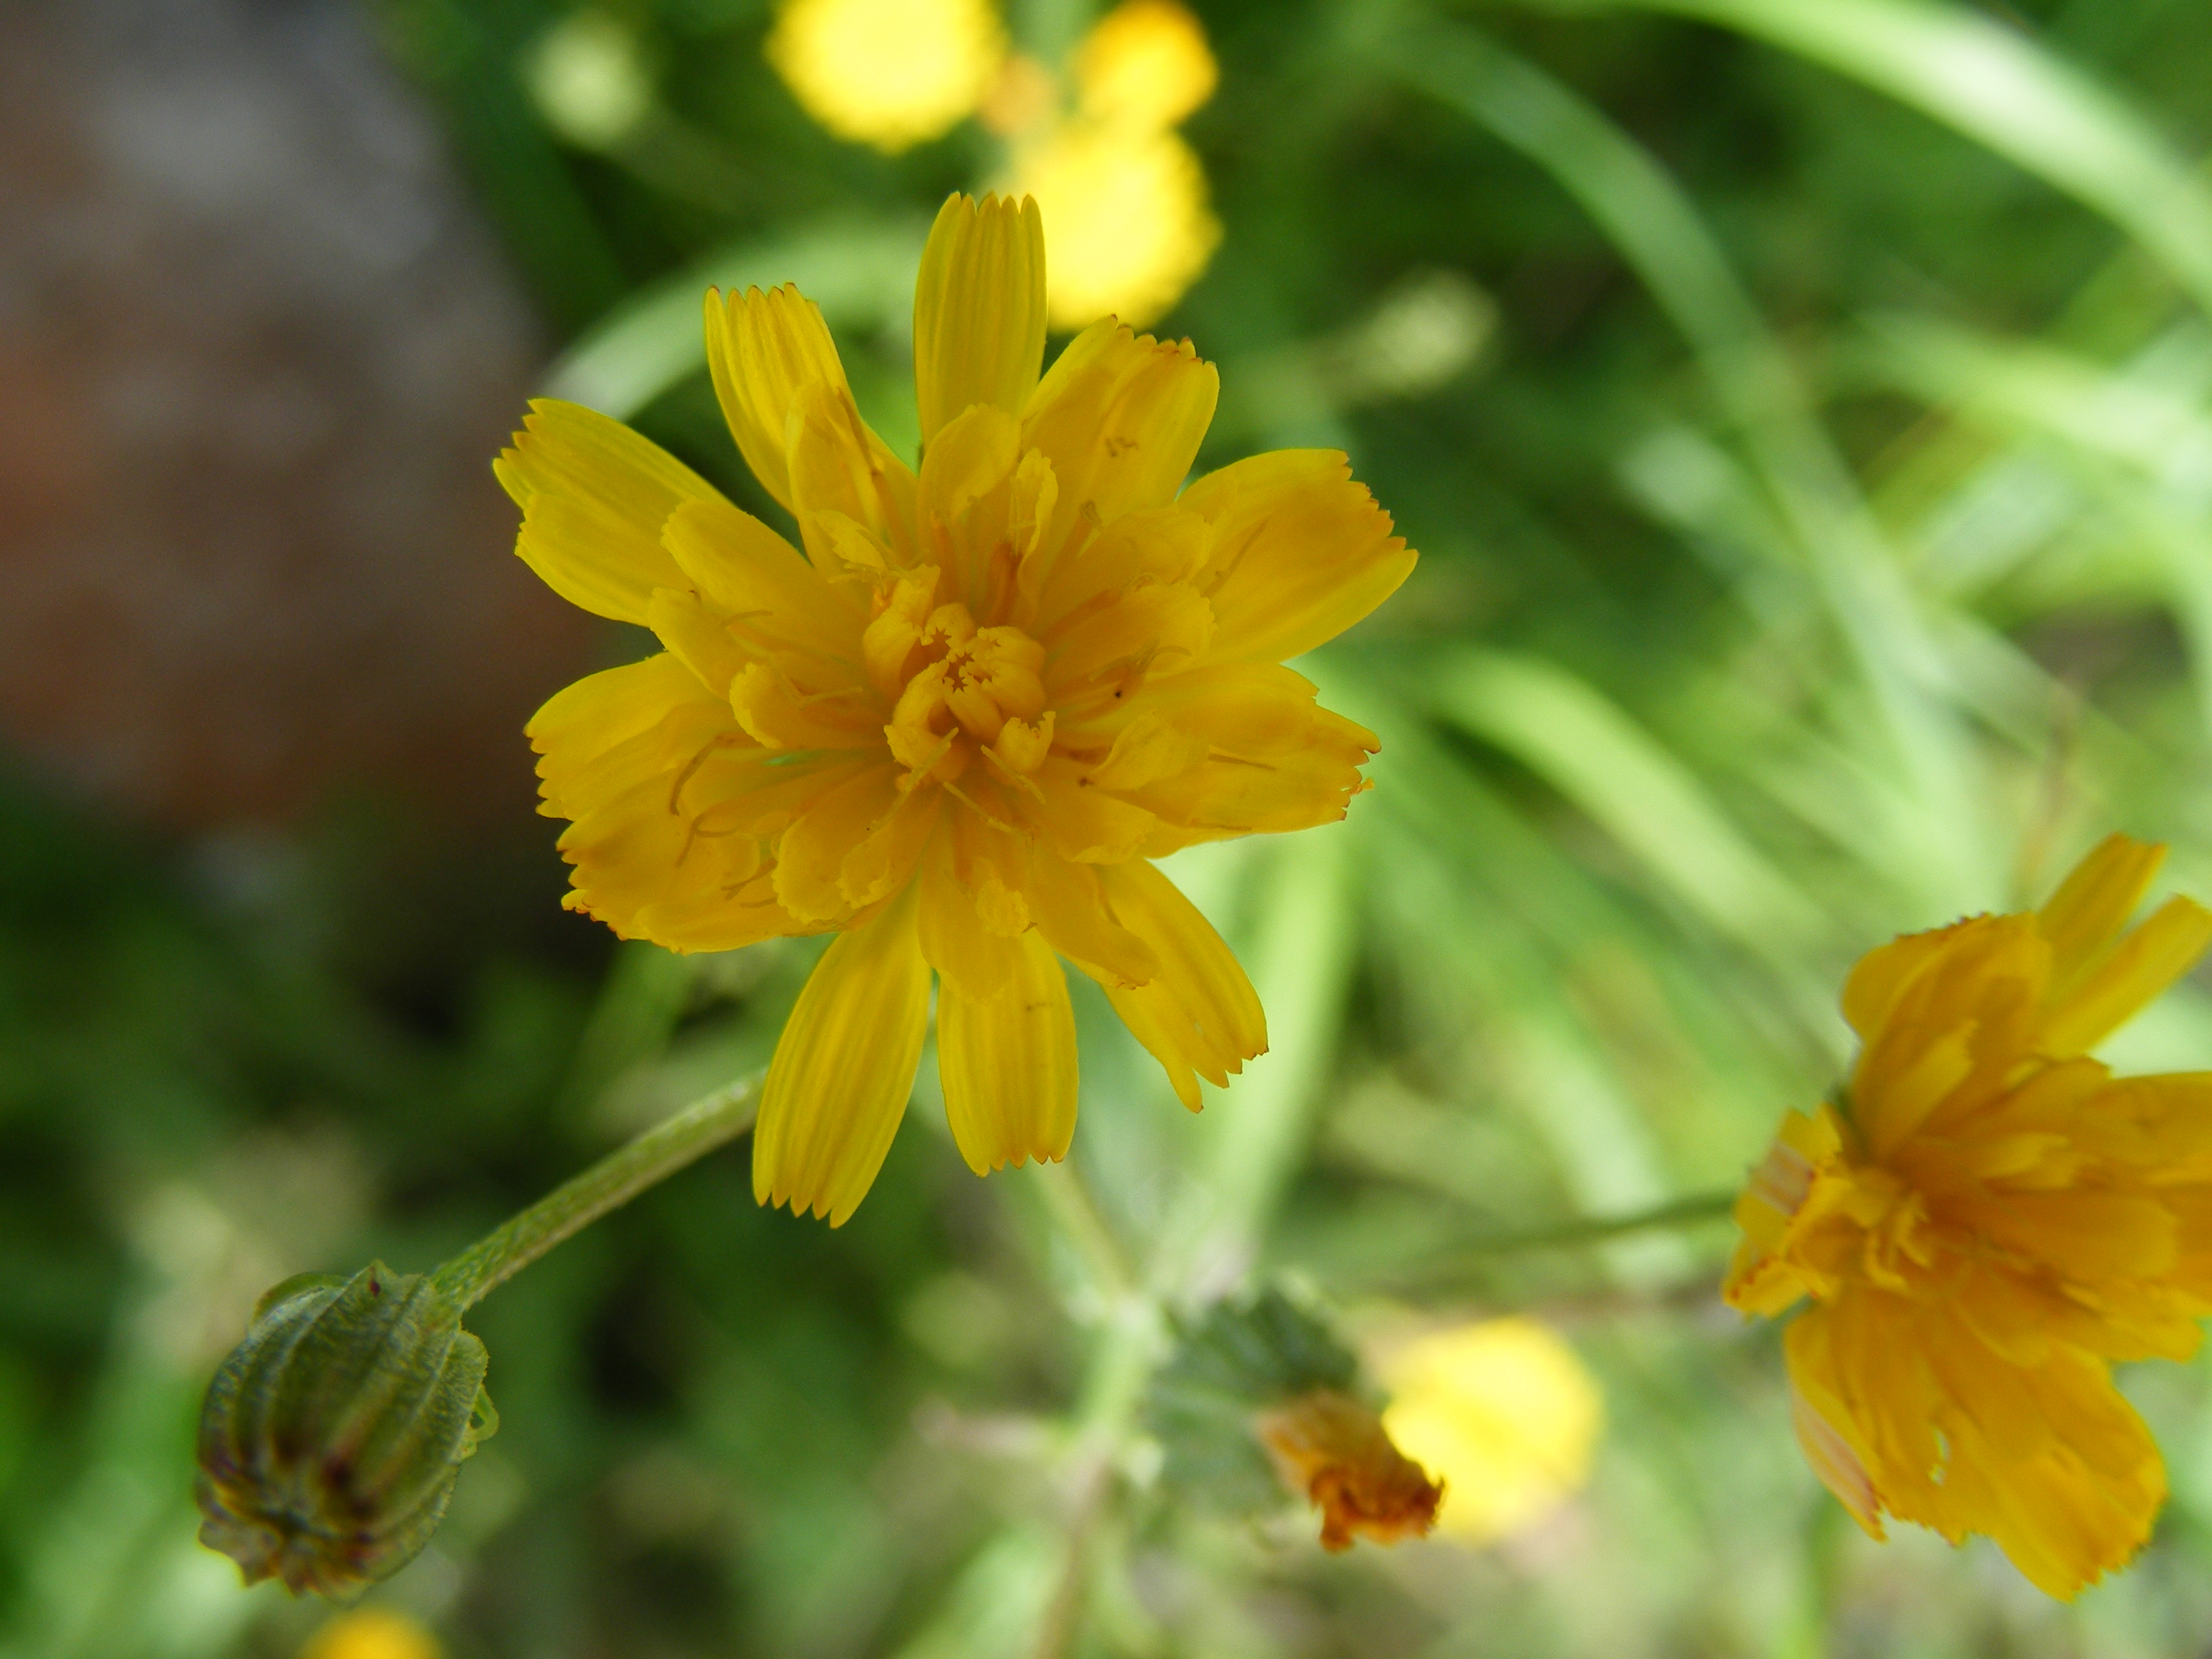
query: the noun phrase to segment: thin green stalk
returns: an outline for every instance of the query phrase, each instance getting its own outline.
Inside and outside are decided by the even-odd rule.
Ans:
[[[1424,1263],[1418,1276],[1422,1281],[1450,1278],[1457,1272],[1504,1257],[1549,1249],[1574,1248],[1643,1231],[1689,1226],[1728,1217],[1738,1196],[1733,1189],[1692,1194],[1617,1216],[1581,1218],[1532,1228],[1498,1232]]]
[[[433,1282],[465,1308],[583,1228],[741,1133],[752,1126],[763,1077],[762,1073],[734,1082],[701,1098],[574,1177],[434,1271]]]
[[[1135,1286],[1134,1275],[1121,1247],[1078,1171],[1064,1162],[1037,1164],[1034,1176],[1048,1216],[1077,1253],[1100,1297],[1110,1301],[1127,1297]]]

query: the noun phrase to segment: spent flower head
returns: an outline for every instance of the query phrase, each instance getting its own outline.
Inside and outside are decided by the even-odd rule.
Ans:
[[[1267,1046],[1261,1007],[1228,947],[1152,860],[1198,842],[1340,819],[1377,739],[1316,703],[1315,686],[1281,664],[1364,617],[1404,580],[1415,557],[1337,452],[1274,452],[1234,464],[1182,488],[1216,406],[1217,373],[1187,342],[1155,341],[1107,318],[1083,332],[1041,377],[1046,316],[1043,227],[1035,203],[953,197],[936,220],[917,281],[915,337],[922,460],[917,473],[862,422],[820,313],[793,288],[708,297],[708,361],[735,442],[763,487],[797,520],[799,549],[631,429],[574,405],[540,401],[498,471],[526,515],[517,551],[555,589],[587,610],[653,629],[663,653],[586,678],[552,698],[531,721],[546,814],[572,820],[559,845],[574,871],[568,905],[678,951],[722,951],[775,936],[836,933],[783,1031],[767,1082],[753,1148],[757,1196],[843,1222],[871,1185],[903,1112],[927,1026],[934,973],[939,1071],[955,1140],[975,1171],[1065,1153],[1076,1115],[1076,1036],[1061,960],[1092,977],[1191,1109]]]
[[[2163,1463],[2147,1429],[2110,1378],[2113,1360],[2189,1357],[2212,1304],[2212,1073],[2118,1079],[2087,1052],[2180,977],[2212,941],[2212,911],[2172,898],[2131,933],[2124,931],[2165,852],[2116,835],[2092,852],[2038,912],[1981,916],[1895,940],[1863,957],[1844,988],[1843,1010],[1863,1045],[1841,1097],[1809,1115],[1791,1111],[1735,1206],[1742,1233],[1724,1294],[1746,1313],[1773,1316],[1808,1299],[1785,1335],[1796,1429],[1811,1465],[1869,1534],[1881,1537],[1884,1515],[1929,1526],[1955,1543],[1972,1532],[1990,1535],[2033,1583],[2063,1598],[2125,1562],[2147,1537],[2166,1490]]]

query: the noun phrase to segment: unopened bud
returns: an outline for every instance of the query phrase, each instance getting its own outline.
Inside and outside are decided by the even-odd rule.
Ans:
[[[375,1262],[350,1279],[317,1275],[286,1281],[263,1297],[244,1340],[219,1368],[204,1402],[198,1437],[200,1541],[238,1562],[248,1583],[279,1577],[292,1591],[347,1595],[401,1569],[422,1549],[441,1521],[461,1464],[496,1427],[496,1415],[483,1389],[488,1356],[480,1340],[460,1328],[460,1304],[426,1275],[396,1276]]]

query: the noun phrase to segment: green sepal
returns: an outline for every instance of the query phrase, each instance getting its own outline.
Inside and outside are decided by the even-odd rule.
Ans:
[[[1272,1285],[1246,1298],[1216,1304],[1197,1320],[1179,1328],[1174,1352],[1151,1383],[1146,1402],[1146,1424],[1163,1449],[1161,1482],[1177,1495],[1236,1513],[1259,1514],[1280,1507],[1283,1497],[1279,1478],[1253,1431],[1256,1415],[1317,1389],[1357,1393],[1358,1363],[1321,1314]]]

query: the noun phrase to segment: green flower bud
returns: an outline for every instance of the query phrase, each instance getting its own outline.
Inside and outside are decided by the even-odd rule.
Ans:
[[[498,1423],[482,1386],[489,1361],[483,1343],[460,1328],[461,1304],[427,1275],[395,1276],[375,1262],[349,1279],[316,1274],[285,1281],[262,1298],[243,1342],[226,1359],[210,1386],[199,1425],[198,1499],[204,1516],[200,1541],[239,1562],[248,1584],[276,1576],[295,1593],[346,1596],[400,1570],[422,1549],[441,1522],[461,1464]]]

